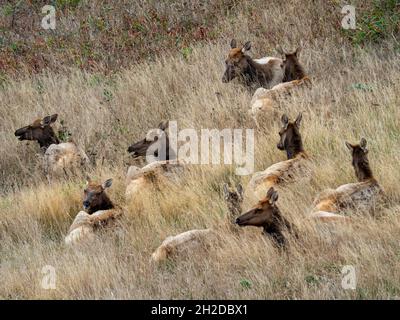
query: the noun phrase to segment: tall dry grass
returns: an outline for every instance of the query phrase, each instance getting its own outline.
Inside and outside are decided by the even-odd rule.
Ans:
[[[324,1],[314,5],[301,2],[305,12],[298,14],[294,2],[263,7],[265,24],[269,26],[270,38],[254,34],[244,12],[235,17],[221,20],[219,27],[227,32],[227,37],[206,45],[195,46],[188,58],[167,53],[159,60],[136,65],[110,78],[75,70],[31,76],[11,82],[0,91],[1,198],[0,203],[0,298],[124,299],[131,298],[203,299],[207,298],[270,299],[394,298],[400,296],[400,242],[400,213],[398,188],[399,134],[399,58],[389,41],[382,47],[353,48],[343,40],[334,23],[316,20],[316,13],[325,18],[336,19],[336,12],[324,10]],[[223,226],[227,209],[222,197],[222,183],[241,181],[245,187],[250,177],[236,177],[232,166],[190,166],[179,185],[169,184],[128,202],[124,198],[124,175],[131,160],[126,151],[128,145],[140,138],[163,119],[177,120],[180,128],[253,128],[254,124],[248,112],[251,93],[237,83],[223,84],[221,80],[229,39],[233,35],[242,40],[253,40],[255,55],[263,53],[274,54],[274,42],[290,47],[303,43],[301,61],[313,80],[312,88],[294,93],[280,103],[280,111],[295,117],[299,111],[304,113],[301,131],[305,148],[312,158],[313,176],[280,189],[278,204],[283,214],[299,228],[300,240],[291,239],[289,252],[281,253],[255,228],[244,228],[236,235]],[[387,194],[387,201],[377,217],[356,213],[353,225],[331,227],[316,225],[307,218],[314,196],[324,189],[355,181],[350,156],[343,141],[357,142],[362,136],[367,139],[372,170]],[[39,151],[35,143],[18,142],[13,133],[15,129],[30,123],[34,118],[56,112],[72,134],[74,141],[86,150],[94,163],[87,172],[48,183],[42,172]],[[74,249],[64,247],[63,239],[71,222],[81,206],[81,195],[86,173],[98,179],[114,178],[114,183],[109,192],[112,199],[127,211],[120,230],[99,234],[95,244]],[[223,241],[208,251],[157,267],[149,263],[149,256],[165,237],[193,228],[218,227]],[[279,118],[269,127],[256,130],[255,170],[262,170],[286,156],[277,149]],[[344,290],[341,286],[341,270],[344,265],[353,265],[357,272],[357,290]],[[41,287],[42,269],[46,265],[54,266],[57,274],[56,290],[46,290]],[[243,208],[250,208],[256,199],[247,193]]]

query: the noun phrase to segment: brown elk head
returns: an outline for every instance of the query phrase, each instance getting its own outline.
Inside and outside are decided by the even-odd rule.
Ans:
[[[290,224],[286,220],[281,214],[279,209],[276,204],[276,202],[278,199],[278,194],[272,186],[268,191],[266,197],[258,202],[256,206],[240,216],[236,219],[236,223],[240,226],[250,226],[263,227],[264,233],[270,236],[275,240],[278,245],[285,245],[285,239],[282,233],[282,228],[286,227],[291,231]]]
[[[356,176],[360,182],[368,179],[373,178],[372,169],[371,171],[368,158],[367,140],[362,137],[359,144],[350,144],[349,142],[345,142],[345,144],[352,154],[352,164],[354,168]]]
[[[167,130],[169,125],[169,121],[164,121],[159,124],[158,129],[153,129],[148,132],[145,138],[129,146],[128,151],[134,158],[145,156],[151,154],[158,158],[158,160],[169,160],[174,158],[169,149],[169,142]]]
[[[88,177],[87,180],[87,185],[84,190],[83,201],[83,206],[88,214],[92,214],[100,210],[105,210],[112,209],[114,206],[105,191],[108,188],[112,185],[112,179],[108,179],[101,184],[94,182]]]
[[[225,183],[223,187],[223,189],[224,199],[227,204],[229,211],[232,216],[235,216],[241,212],[241,205],[243,201],[243,192],[244,194],[243,188],[241,184],[238,184],[235,190],[230,190],[230,189],[226,183]]]
[[[41,148],[47,149],[51,144],[58,144],[59,140],[56,135],[51,125],[56,121],[58,116],[57,114],[52,114],[54,115],[44,117],[43,119],[37,119],[31,124],[27,126],[21,128],[15,131],[15,136],[17,136],[20,141],[27,140],[33,140],[38,142]]]
[[[298,47],[295,51],[291,52],[287,52],[283,50],[281,46],[278,46],[277,51],[283,56],[283,60],[285,71],[284,75],[283,82],[287,82],[295,80],[299,80],[305,77],[305,72],[298,59],[299,59],[299,55],[301,51],[301,47]]]
[[[221,81],[225,83],[229,82],[235,78],[244,74],[246,69],[249,67],[249,62],[246,55],[245,56],[245,52],[251,49],[251,42],[247,41],[242,47],[237,47],[237,43],[235,39],[232,39],[230,46],[232,47],[225,62],[226,68],[224,74]]]
[[[287,115],[283,113],[281,120],[282,126],[279,132],[280,138],[279,142],[277,145],[278,150],[286,151],[288,159],[292,159],[299,153],[304,151],[303,147],[302,140],[299,130],[302,117],[302,113],[300,113],[294,121],[290,121]]]

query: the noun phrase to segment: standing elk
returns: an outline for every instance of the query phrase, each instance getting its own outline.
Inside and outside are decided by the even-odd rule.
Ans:
[[[108,196],[105,191],[108,188],[112,185],[112,179],[107,180],[101,184],[92,181],[88,177],[86,189],[84,189],[83,204],[84,211],[80,211],[75,218],[65,238],[65,243],[68,245],[72,245],[83,241],[87,241],[94,238],[95,231],[101,227],[109,226],[111,221],[113,221],[117,218],[122,215],[122,209],[113,203]]]
[[[383,191],[373,174],[369,164],[368,156],[367,142],[365,138],[362,138],[359,144],[352,144],[345,142],[346,147],[349,149],[352,155],[352,163],[358,182],[346,184],[341,186],[336,189],[328,189],[321,193],[314,201],[314,208],[311,217],[324,221],[339,220],[347,220],[347,217],[338,213],[348,210],[354,209],[369,212],[374,209],[379,197],[383,195]]]
[[[245,226],[263,227],[263,234],[271,238],[278,247],[284,247],[288,244],[283,232],[285,229],[297,236],[294,226],[282,215],[276,203],[278,199],[278,193],[271,187],[264,198],[258,202],[256,206],[240,216],[236,220],[236,224],[242,227]]]
[[[251,49],[251,44],[248,40],[243,47],[238,47],[235,38],[231,42],[231,49],[225,62],[226,68],[222,80],[225,84],[236,78],[240,78],[246,86],[252,86],[253,84],[267,88],[270,88],[277,84],[282,82],[284,75],[284,67],[282,59],[273,57],[267,57],[259,59],[253,59],[245,53]]]
[[[278,149],[286,152],[287,156],[287,160],[276,163],[272,165],[263,171],[255,173],[250,181],[250,186],[255,192],[257,194],[276,185],[293,181],[298,174],[306,175],[309,171],[306,164],[307,164],[308,156],[304,150],[301,135],[299,130],[302,117],[301,112],[297,117],[295,121],[290,121],[286,114],[281,117],[282,126],[279,132],[280,140],[277,146]]]
[[[53,130],[52,125],[57,119],[58,115],[54,113],[53,115],[44,117],[43,119],[37,119],[31,124],[15,131],[15,136],[17,136],[20,141],[26,140],[37,141],[44,154],[43,165],[45,171],[47,175],[59,174],[65,172],[66,169],[71,169],[75,167],[87,164],[90,161],[84,151],[79,149],[75,143],[70,142],[60,143],[60,141]]]

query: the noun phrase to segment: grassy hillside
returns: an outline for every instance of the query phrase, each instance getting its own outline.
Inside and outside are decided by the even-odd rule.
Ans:
[[[378,15],[386,27],[380,35],[357,35],[372,21],[360,20],[357,31],[341,30],[340,1],[277,1],[267,5],[265,1],[202,1],[204,8],[194,11],[198,20],[176,9],[149,0],[139,9],[122,1],[102,1],[103,5],[92,4],[89,10],[83,10],[89,1],[55,1],[61,12],[59,27],[51,36],[28,26],[25,17],[30,6],[41,8],[42,1],[20,2],[15,14],[20,24],[3,26],[1,57],[2,85],[0,91],[0,180],[0,298],[167,298],[277,299],[392,298],[400,296],[400,214],[398,186],[400,149],[399,130],[400,64],[398,36],[398,6],[392,1],[355,2],[362,14]],[[302,134],[305,148],[312,158],[313,176],[280,189],[278,204],[284,216],[298,226],[301,240],[290,239],[291,245],[287,253],[280,252],[255,228],[246,228],[234,235],[224,224],[227,208],[222,197],[222,183],[241,181],[245,187],[251,177],[236,177],[233,166],[190,166],[180,184],[163,185],[129,202],[125,200],[125,173],[132,160],[126,152],[128,145],[140,139],[163,119],[177,120],[179,128],[255,128],[253,120],[248,114],[251,93],[238,83],[222,84],[223,63],[232,36],[242,42],[252,40],[252,56],[277,55],[274,49],[278,43],[289,50],[301,44],[303,48],[300,59],[312,80],[312,87],[295,93],[280,102],[278,113],[286,113],[292,118],[303,111]],[[375,175],[387,194],[387,201],[375,217],[355,212],[353,225],[331,227],[316,225],[307,218],[314,197],[323,190],[356,181],[345,141],[358,142],[362,136],[368,140],[370,164]],[[50,113],[59,113],[58,129],[62,125],[70,131],[75,142],[87,152],[93,164],[87,172],[49,183],[42,172],[38,145],[17,141],[14,130]],[[100,234],[96,243],[75,250],[64,246],[63,239],[80,207],[85,174],[101,180],[113,177],[114,183],[109,192],[112,199],[127,210],[120,231]],[[166,237],[192,228],[219,227],[221,244],[205,252],[157,267],[149,263],[149,256]],[[262,170],[286,157],[276,147],[280,122],[278,117],[272,125],[256,129],[255,170]],[[145,20],[143,30],[134,23],[142,16],[151,16],[151,12],[167,17],[179,32],[172,36]],[[344,290],[341,286],[341,270],[344,265],[354,265],[357,273],[357,290]],[[57,274],[56,290],[44,290],[40,285],[43,275],[40,270],[47,265],[55,266]],[[122,10],[135,13],[129,16],[137,31],[120,29]],[[95,31],[90,23],[103,14],[104,30]],[[62,39],[73,16],[79,30]],[[39,49],[31,45],[36,37],[53,40]],[[197,40],[194,34],[199,26],[211,31],[207,36]],[[257,200],[247,193],[243,208],[250,208]],[[34,54],[45,62],[36,68],[31,59]],[[84,54],[86,36],[94,54]],[[121,48],[123,36],[136,45]],[[3,5],[2,25],[10,17]],[[12,49],[17,38],[21,44],[21,51]],[[178,28],[186,16],[190,26]],[[383,3],[393,7],[378,9]],[[95,61],[96,68],[91,68],[89,61]]]

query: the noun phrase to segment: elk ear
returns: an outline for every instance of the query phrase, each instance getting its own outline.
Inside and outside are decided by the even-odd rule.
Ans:
[[[52,114],[54,115],[44,117],[42,121],[42,124],[43,126],[47,126],[53,123],[57,120],[58,114]]]
[[[223,194],[225,199],[228,199],[229,195],[228,185],[225,183],[224,182],[223,189]]]
[[[243,198],[244,191],[243,187],[241,183],[239,183],[237,187],[237,191],[239,196],[241,197],[239,198]]]
[[[244,45],[242,49],[242,52],[249,51],[251,48],[251,42],[249,41],[247,41]]]
[[[163,121],[158,125],[158,128],[162,130],[163,131],[165,131],[169,126],[169,121],[167,120]]]
[[[296,119],[295,122],[295,124],[299,129],[300,125],[302,118],[302,113],[299,113],[299,114]]]
[[[267,193],[267,197],[269,200],[269,202],[272,206],[278,199],[278,194],[272,186],[268,191]]]
[[[110,179],[106,180],[104,183],[103,181],[102,188],[105,189],[111,187],[112,183],[112,179]]]
[[[360,146],[362,149],[366,149],[367,141],[365,138],[361,138],[360,142]]]
[[[295,53],[296,57],[298,57],[302,49],[300,45],[296,50]]]
[[[237,43],[235,39],[232,39],[230,43],[231,48],[233,49],[237,47]]]
[[[285,114],[283,114],[281,118],[282,125],[285,127],[287,127],[288,123],[289,123],[289,119],[287,115]]]
[[[280,55],[285,56],[285,53],[281,46],[282,45],[278,45],[276,48],[276,50]]]
[[[90,177],[88,176],[86,176],[86,186],[88,186],[91,182],[92,181]]]
[[[346,141],[345,140],[345,144],[347,148],[351,151],[353,151],[353,145]]]

